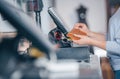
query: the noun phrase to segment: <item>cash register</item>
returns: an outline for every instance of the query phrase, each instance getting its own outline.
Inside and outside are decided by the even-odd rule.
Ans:
[[[55,42],[56,44],[60,44],[60,47],[57,52],[57,58],[60,59],[71,59],[79,61],[84,60],[89,61],[89,57],[91,53],[90,54],[89,47],[90,46],[78,46],[80,47],[76,46],[78,47],[73,46],[74,43],[70,40],[68,36],[67,37],[68,32],[66,28],[66,26],[63,21],[63,19],[62,21],[59,15],[55,9],[56,8],[50,7],[49,9],[48,7],[48,12],[49,14],[53,20],[57,27],[49,32],[49,38],[52,43]],[[56,36],[59,36],[59,38],[58,40]],[[56,35],[56,33],[57,31],[58,32],[57,34],[59,35]]]

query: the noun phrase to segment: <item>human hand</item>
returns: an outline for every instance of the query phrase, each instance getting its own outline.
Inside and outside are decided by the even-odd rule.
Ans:
[[[87,24],[82,23],[78,23],[74,25],[75,30],[76,29],[79,29],[81,31],[87,34],[87,35],[90,34],[90,31],[86,25]]]
[[[75,43],[81,45],[91,45],[91,43],[92,39],[89,37],[84,35],[80,35],[74,34],[75,37],[79,37],[81,39],[77,40],[71,40]]]

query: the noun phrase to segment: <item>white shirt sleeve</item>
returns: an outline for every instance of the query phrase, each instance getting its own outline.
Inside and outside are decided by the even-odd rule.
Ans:
[[[120,30],[119,30],[116,35],[114,39],[114,41],[107,41],[106,45],[106,49],[107,51],[112,53],[119,54],[120,56]]]

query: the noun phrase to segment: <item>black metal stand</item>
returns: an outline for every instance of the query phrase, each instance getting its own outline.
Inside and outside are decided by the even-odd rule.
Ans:
[[[35,16],[37,25],[41,28],[41,20],[40,11],[35,11]]]

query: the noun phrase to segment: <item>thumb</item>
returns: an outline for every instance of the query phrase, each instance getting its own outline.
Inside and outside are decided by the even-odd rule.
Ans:
[[[74,34],[72,34],[76,37],[82,38],[82,35]]]
[[[80,31],[84,33],[86,33],[85,29],[79,28]]]

